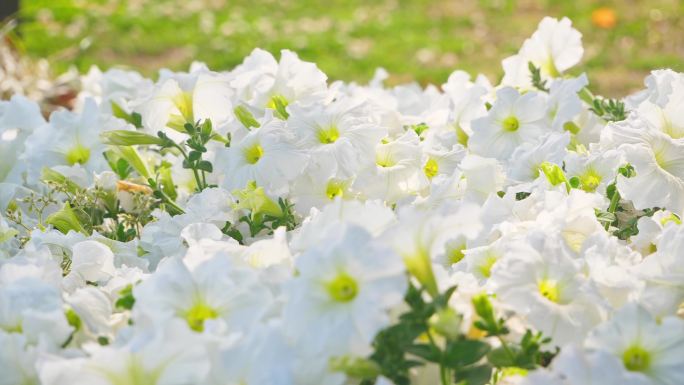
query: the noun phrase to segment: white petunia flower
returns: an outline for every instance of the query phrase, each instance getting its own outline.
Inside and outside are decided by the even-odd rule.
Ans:
[[[67,359],[54,357],[48,357],[39,364],[39,372],[41,383],[45,385],[121,385],[125,384],[184,385],[203,383],[209,371],[209,364],[205,347],[200,339],[194,335],[181,323],[176,321],[163,324],[149,331],[142,331],[123,346],[105,346],[91,345],[87,347],[88,357]]]
[[[557,240],[546,239],[550,234],[537,233],[528,237],[528,242],[510,244],[507,248],[508,252],[492,268],[489,282],[500,300],[511,307],[534,327],[553,339],[554,343],[560,346],[580,338],[606,317],[601,298],[573,260],[559,246]]]
[[[267,192],[278,193],[286,192],[288,188],[288,183],[300,174],[308,161],[307,156],[292,144],[292,135],[286,131],[285,122],[272,117],[266,117],[259,128],[254,129],[238,142],[234,143],[220,154],[215,165],[216,170],[223,175],[222,186],[230,191],[243,188],[251,181],[255,181],[257,186],[264,187]]]
[[[17,183],[22,183],[21,174],[26,168],[24,162],[17,162],[19,156],[24,150],[26,138],[39,127],[45,125],[45,121],[37,104],[20,95],[15,95],[8,101],[0,101],[0,182]]]
[[[671,70],[656,70],[646,78],[645,83],[648,88],[627,101],[628,105],[633,104],[631,107],[638,112],[639,116],[648,121],[651,126],[674,139],[684,139],[684,111],[680,108],[684,102],[684,74],[678,73]],[[634,102],[639,99],[643,99],[638,103]]]
[[[191,272],[179,258],[170,258],[162,262],[154,274],[133,289],[136,302],[133,313],[134,320],[143,322],[147,320],[162,322],[175,318],[184,320],[191,329],[200,332],[204,331],[207,322],[224,321],[229,332],[241,332],[258,320],[267,312],[271,296],[267,289],[259,282],[258,277],[254,272],[237,264],[237,260],[224,256],[218,256],[201,264]]]
[[[100,114],[99,106],[90,98],[85,104],[82,112],[58,111],[51,115],[49,124],[40,126],[26,141],[26,149],[20,157],[26,163],[27,171],[27,181],[30,185],[38,183],[43,167],[54,168],[59,172],[68,176],[80,176],[82,184],[90,184],[93,179],[93,173],[100,173],[110,169],[108,164],[102,154],[106,148],[99,137],[101,133],[108,130],[131,128],[122,121],[113,117]]]
[[[375,164],[366,169],[361,171],[354,183],[353,187],[369,198],[374,199],[383,199],[389,202],[396,202],[401,199],[416,194],[428,186],[428,178],[423,171],[421,150],[419,145],[420,141],[418,135],[412,130],[408,130],[405,134],[395,140],[385,143],[378,144],[375,149]]]
[[[357,226],[332,227],[323,240],[300,256],[296,262],[298,275],[292,279],[284,312],[286,330],[301,348],[314,353],[334,352],[336,356],[355,355],[367,355],[370,351],[370,344],[378,331],[389,324],[389,310],[401,303],[407,284],[404,266],[399,255],[374,241],[368,232]]]
[[[535,142],[544,131],[545,105],[544,99],[538,94],[534,92],[529,92],[522,95],[512,87],[506,87],[497,91],[497,98],[494,104],[485,117],[477,119],[472,122],[473,133],[468,142],[468,147],[474,154],[505,160],[511,155],[518,146],[525,142]]]
[[[655,253],[645,258],[643,262],[634,269],[635,273],[644,281],[646,286],[640,298],[641,304],[658,317],[676,314],[684,300],[684,267],[682,263],[682,252],[684,245],[684,227],[680,225],[669,225],[663,232],[655,248]]]
[[[617,187],[622,197],[632,201],[636,209],[642,209],[654,207],[663,207],[679,214],[684,213],[684,143],[677,141],[654,129],[645,121],[641,119],[636,115],[630,115],[628,120],[608,125],[601,135],[601,147],[606,148],[615,148],[624,153],[625,160],[634,167],[635,175],[629,178],[618,174]]]
[[[279,62],[269,53],[260,49],[255,49],[244,61],[231,72],[231,85],[237,92],[237,97],[262,115],[265,109],[275,109],[277,103],[281,103],[286,106],[295,102],[306,104],[325,99],[327,95],[327,76],[313,63],[302,61],[294,52],[287,50],[281,50],[281,58]]]
[[[41,349],[28,345],[24,335],[17,333],[8,333],[0,328],[0,346],[3,346],[0,350],[0,373],[3,373],[0,377],[0,385],[15,385],[19,384],[24,385],[39,384],[38,380],[38,376],[35,365]]]
[[[546,16],[539,24],[537,30],[523,44],[518,54],[505,59],[502,62],[505,74],[501,84],[525,88],[531,88],[531,76],[528,66],[530,62],[539,69],[543,78],[548,79],[557,77],[580,61],[584,52],[581,40],[582,34],[572,27],[571,21],[565,17],[559,20]]]
[[[354,176],[360,168],[373,164],[373,150],[383,137],[387,136],[387,130],[374,121],[370,108],[364,103],[347,98],[335,101],[327,105],[317,104],[306,106],[295,104],[290,106],[290,116],[286,127],[294,133],[297,146],[308,151],[312,158],[312,166],[331,176],[339,178],[348,178]]]
[[[643,308],[634,303],[628,303],[608,321],[597,327],[586,340],[585,345],[588,349],[597,350],[605,350],[617,357],[628,371],[645,375],[656,385],[679,385],[684,377],[684,321],[675,317],[666,317],[658,322]]]
[[[550,370],[539,369],[532,372],[524,379],[521,385],[647,385],[651,382],[642,375],[635,375],[626,370],[618,359],[604,350],[599,350],[588,352],[575,345],[570,345],[563,348],[560,353],[552,362]]]

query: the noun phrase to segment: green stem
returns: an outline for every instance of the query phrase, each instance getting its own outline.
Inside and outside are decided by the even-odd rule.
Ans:
[[[444,385],[449,385],[450,383],[448,379],[447,368],[446,369],[440,361],[439,365],[441,384]],[[435,347],[441,351],[428,327],[426,331],[426,334],[430,343]]]
[[[580,99],[586,103],[591,106],[593,105],[593,101],[595,97],[587,87],[584,87],[583,89],[578,92]]]
[[[192,167],[191,167],[197,186],[197,191],[201,191],[203,190],[205,186],[202,182],[202,180],[196,168]],[[186,161],[189,161],[189,158],[186,152],[183,148],[183,147],[178,144],[174,142],[173,141],[173,146],[179,150]]]
[[[620,199],[620,195],[617,190],[617,188],[616,188],[612,197],[607,211],[610,213],[614,214],[617,208]],[[605,229],[608,230],[611,224],[607,222],[605,225]]]
[[[510,358],[512,362],[515,362],[515,356],[511,350],[510,349],[507,342],[500,336],[502,335],[497,335],[497,339],[499,340],[502,345],[502,347],[506,353]]]
[[[166,194],[160,189],[156,191],[159,191],[163,199],[164,203],[171,207],[176,213],[177,214],[184,214],[185,212],[181,207]]]

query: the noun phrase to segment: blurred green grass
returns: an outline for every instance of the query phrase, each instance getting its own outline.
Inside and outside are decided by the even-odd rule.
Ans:
[[[423,84],[442,84],[453,70],[462,69],[472,73],[485,73],[493,82],[501,77],[500,61],[518,50],[524,39],[532,33],[543,16],[568,16],[584,35],[585,57],[575,72],[587,71],[595,91],[610,96],[620,96],[642,87],[644,77],[650,69],[669,67],[684,72],[684,1],[676,0],[557,1],[551,0],[338,0],[316,1],[274,0],[24,0],[21,11],[23,44],[29,55],[47,58],[59,72],[73,65],[84,72],[94,63],[102,67],[127,66],[152,76],[159,68],[184,69],[194,60],[204,61],[213,69],[229,69],[240,63],[253,48],[260,47],[275,53],[284,48],[295,50],[304,60],[314,61],[334,80],[367,82],[376,67],[384,67],[392,74],[391,83],[415,80]],[[591,23],[591,11],[604,6],[614,9],[618,22],[613,29],[600,29]]]

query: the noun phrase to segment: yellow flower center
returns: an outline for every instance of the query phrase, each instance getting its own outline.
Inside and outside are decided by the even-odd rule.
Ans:
[[[109,368],[102,368],[101,371],[109,382],[113,385],[143,385],[156,384],[158,381],[163,367],[150,370],[146,369],[140,359],[132,355],[127,361],[126,366],[123,372],[117,373],[109,371]]]
[[[624,365],[629,371],[635,371],[642,372],[648,369],[650,365],[651,357],[650,353],[643,348],[637,345],[633,345],[624,352],[622,357]]]
[[[514,116],[510,116],[503,120],[502,124],[503,130],[509,132],[513,132],[517,131],[520,125],[519,120]]]
[[[448,252],[447,256],[447,260],[449,264],[454,264],[460,262],[464,257],[464,251],[466,248],[466,244],[462,244],[455,247]]]
[[[246,162],[250,164],[256,164],[262,157],[264,152],[262,147],[257,143],[256,143],[244,149],[244,154]]]
[[[327,283],[326,286],[328,293],[333,300],[337,302],[348,302],[354,299],[358,293],[358,285],[355,279],[346,273],[340,273],[332,280]]]
[[[218,317],[218,312],[205,303],[201,301],[196,304],[189,310],[185,314],[185,319],[191,329],[200,332],[204,331],[204,322],[209,319],[214,319]]]
[[[460,144],[465,147],[467,147],[469,136],[460,126],[456,126],[457,142]]]
[[[332,125],[326,129],[322,129],[318,131],[317,135],[320,143],[325,144],[330,144],[336,142],[340,135],[338,130],[336,126]]]
[[[600,184],[602,179],[600,175],[596,171],[592,169],[588,169],[585,173],[579,176],[580,181],[582,190],[589,192],[594,192]]]
[[[491,274],[491,270],[493,266],[497,261],[499,259],[495,256],[491,255],[486,257],[483,263],[479,266],[479,270],[482,275],[487,278],[489,278]]]
[[[181,92],[171,99],[176,106],[185,122],[194,123],[193,100],[193,95],[189,92]]]
[[[432,158],[429,158],[424,167],[424,172],[426,176],[430,179],[437,175],[439,168],[437,161]]]
[[[331,200],[338,196],[344,196],[344,184],[341,182],[333,180],[332,180],[328,182],[326,189],[326,196]]]
[[[71,166],[78,164],[85,164],[89,160],[90,154],[90,150],[78,143],[77,145],[68,151],[65,156],[67,163]]]
[[[540,294],[552,302],[557,303],[559,302],[559,289],[557,281],[548,279],[544,279],[538,283],[538,289]]]

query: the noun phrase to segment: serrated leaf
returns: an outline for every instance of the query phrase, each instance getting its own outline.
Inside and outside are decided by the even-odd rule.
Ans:
[[[478,340],[471,340],[466,339],[462,340],[452,341],[448,343],[444,356],[444,363],[452,367],[459,367],[473,364],[477,362],[489,352],[491,348],[488,343]]]

